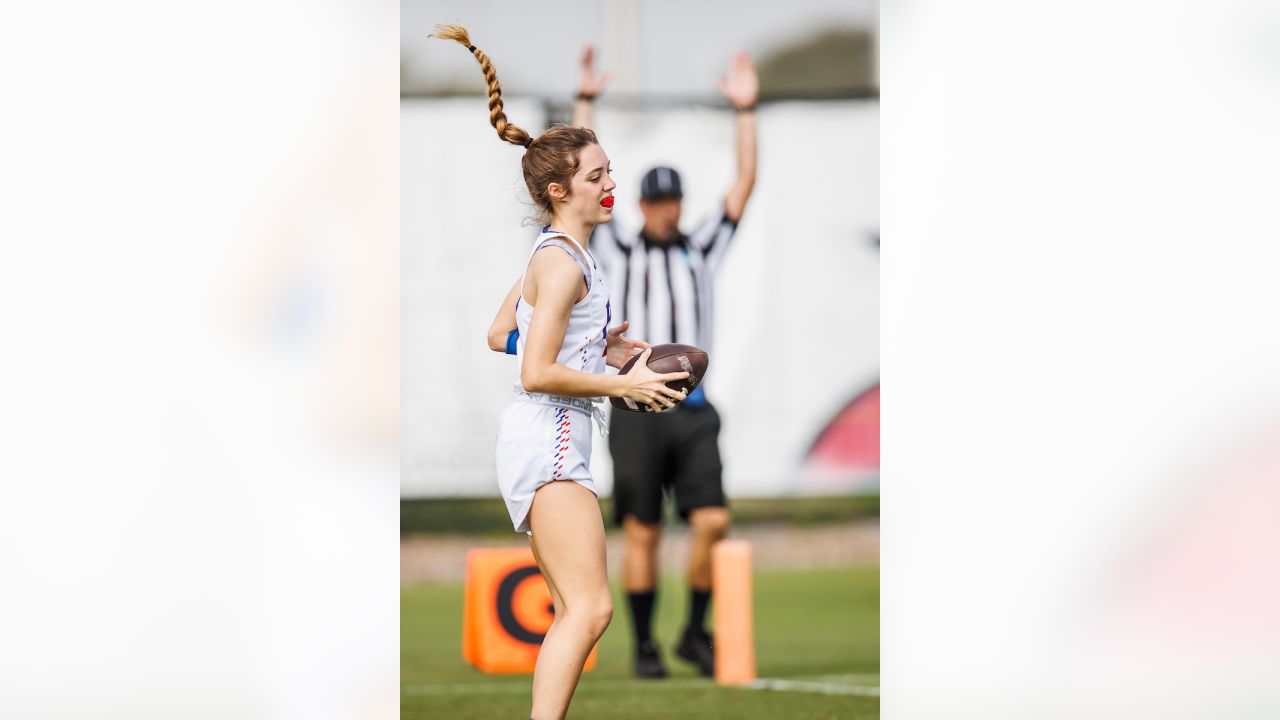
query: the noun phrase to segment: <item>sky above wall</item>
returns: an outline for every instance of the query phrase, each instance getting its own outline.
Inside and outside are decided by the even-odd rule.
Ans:
[[[706,99],[719,97],[714,79],[725,72],[733,52],[743,48],[758,59],[776,50],[832,29],[875,29],[878,20],[875,0],[797,0],[790,2],[744,2],[736,0],[547,0],[531,3],[503,0],[404,0],[401,4],[401,63],[415,87],[430,93],[479,91],[484,85],[477,67],[455,43],[427,38],[436,23],[464,24],[471,32],[472,41],[490,55],[507,94],[569,98],[576,89],[577,61],[583,45],[589,42],[597,46],[597,68],[615,74],[609,91],[616,94]]]

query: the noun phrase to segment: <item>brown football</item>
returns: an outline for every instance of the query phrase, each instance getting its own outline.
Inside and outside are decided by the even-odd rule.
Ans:
[[[705,375],[708,365],[708,356],[706,352],[691,345],[679,344],[654,345],[647,365],[653,372],[661,374],[679,372],[690,372],[687,379],[667,382],[669,388],[691,392],[700,384]],[[613,406],[622,410],[642,412],[652,412],[648,406],[625,399],[616,397],[610,399]],[[641,355],[636,354],[620,369],[619,374],[627,374]]]

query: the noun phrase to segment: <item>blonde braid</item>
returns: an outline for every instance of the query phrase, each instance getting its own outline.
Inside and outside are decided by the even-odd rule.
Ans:
[[[504,113],[500,87],[495,70],[487,54],[472,45],[466,28],[459,25],[437,25],[435,33],[431,37],[447,40],[454,40],[468,48],[480,64],[484,73],[489,93],[490,121],[501,139],[507,142],[525,147],[531,146],[533,139],[526,131],[508,122]]]

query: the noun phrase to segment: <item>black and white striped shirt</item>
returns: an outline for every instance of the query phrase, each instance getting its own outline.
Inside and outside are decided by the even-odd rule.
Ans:
[[[727,219],[723,204],[689,236],[680,234],[668,244],[651,241],[640,232],[624,233],[613,222],[595,227],[589,246],[606,273],[615,322],[630,321],[627,336],[644,340],[654,345],[673,342],[693,345],[710,352],[714,318],[714,278],[736,229],[736,222]]]

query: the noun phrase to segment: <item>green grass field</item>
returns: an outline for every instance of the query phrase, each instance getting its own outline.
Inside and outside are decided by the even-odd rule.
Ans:
[[[687,596],[677,578],[669,578],[659,599],[656,635],[667,657],[670,679],[646,682],[630,677],[629,620],[624,599],[615,585],[615,619],[600,642],[598,668],[584,675],[569,712],[569,718],[611,720],[706,719],[841,720],[879,717],[879,698],[871,694],[825,694],[812,691],[723,688],[700,676],[670,653],[684,617]],[[863,693],[879,686],[879,568],[757,572],[754,579],[758,677],[819,684],[823,688]],[[529,717],[529,675],[489,676],[476,671],[461,661],[460,640],[462,588],[460,584],[428,584],[401,589],[401,719],[490,720]]]

